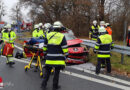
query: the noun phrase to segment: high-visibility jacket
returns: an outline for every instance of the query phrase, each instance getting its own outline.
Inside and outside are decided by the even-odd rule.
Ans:
[[[1,39],[4,32],[5,29],[2,29],[1,34]]]
[[[97,57],[100,58],[110,58],[110,53],[111,47],[112,49],[114,45],[112,40],[112,36],[108,34],[106,34],[99,36],[99,38],[97,40],[97,44],[96,42],[95,48],[98,52]]]
[[[112,31],[111,27],[106,27],[106,31],[107,31],[109,35],[112,35]]]
[[[4,31],[2,35],[2,40],[7,41],[9,43],[13,43],[16,38],[16,35],[14,31],[6,32]]]
[[[92,24],[89,34],[91,36],[92,40],[96,41],[98,37],[98,33],[99,35],[98,31],[100,27],[97,25],[98,26],[93,26]]]
[[[43,48],[44,53],[46,53],[46,59],[45,57],[46,60],[45,65],[50,66],[55,66],[53,67],[59,66],[63,66],[64,68],[65,64],[66,57],[64,56],[68,55],[68,49],[67,42],[64,35],[62,33],[56,32],[51,32],[49,33],[48,33],[45,40],[45,44]]]
[[[32,34],[32,37],[38,38],[37,37],[43,36],[43,34],[44,34],[42,29],[40,30],[35,29]]]

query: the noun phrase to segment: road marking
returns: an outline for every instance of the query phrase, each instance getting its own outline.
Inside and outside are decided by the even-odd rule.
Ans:
[[[14,45],[15,47],[23,51],[23,48],[20,47],[16,45]]]
[[[130,82],[128,81],[127,81],[113,77],[101,74],[97,75],[100,77],[101,77],[114,81],[128,85],[130,85]],[[80,68],[75,66],[71,66],[71,68],[78,70],[83,71],[87,73],[95,75],[95,72],[89,70],[83,69],[85,68]],[[23,49],[15,45],[17,47],[21,50],[23,50]]]
[[[89,79],[88,79],[88,76],[86,76],[87,78],[83,78],[88,80],[90,80],[90,78],[94,80],[91,80],[98,83],[104,84],[109,86],[113,86],[114,88],[115,86],[122,89],[121,89],[128,90],[130,89],[130,87],[127,87],[122,85],[116,84],[115,83],[107,82],[107,81],[99,80],[99,79],[95,79],[95,78],[89,77]],[[126,84],[126,85],[130,85],[130,82],[120,79],[109,76],[106,76],[106,75],[100,74],[98,75],[99,77],[103,77],[103,78],[109,79],[109,80],[116,81],[116,82],[119,82],[119,83]],[[83,71],[93,75],[92,74],[95,75],[95,72],[89,70],[84,70],[83,68],[75,67],[73,66],[70,68],[77,69],[77,70]],[[15,61],[23,62],[23,63],[29,63],[29,61],[23,61],[23,60],[16,59]],[[73,76],[76,76],[77,75],[77,77],[81,78],[79,76],[80,76],[80,74],[73,73],[74,74]],[[20,50],[24,50],[22,48],[15,45],[16,48],[20,49]],[[32,64],[32,65],[35,65],[35,63]],[[86,77],[82,75],[81,76]],[[67,73],[68,73],[68,70]],[[98,80],[96,81],[96,80]],[[102,82],[104,82],[102,83]],[[114,86],[114,85],[116,85]],[[64,73],[65,73],[65,72]],[[99,81],[99,82],[98,82]],[[114,85],[113,85],[114,84]],[[128,88],[129,88],[129,89]]]
[[[15,58],[14,57],[14,61],[17,61],[22,63],[29,64],[29,61],[25,59],[21,59],[23,60]],[[32,63],[32,65],[35,65],[37,63]],[[1,57],[6,58],[5,56],[1,56]]]
[[[86,80],[92,81],[98,83],[102,84],[113,87],[118,88],[125,90],[129,90],[130,88],[130,87],[125,86],[118,84],[106,81],[94,78],[83,75],[71,72],[64,70],[66,71],[61,71],[61,73],[73,76]],[[19,62],[28,64],[29,62],[30,61],[17,59],[15,58],[14,60]],[[35,65],[35,63],[32,63],[32,65]],[[4,58],[6,58],[5,55]]]
[[[128,85],[130,85],[130,82],[128,81],[127,81],[113,77],[102,74],[99,74],[98,76],[106,79],[114,81]],[[78,70],[83,71],[90,74],[95,75],[95,72],[81,68],[75,66],[71,66],[71,68]]]
[[[73,76],[86,80],[92,81],[95,82],[109,86],[121,89],[126,90],[130,90],[130,87],[125,86],[114,83],[105,81],[103,80],[98,79],[86,76],[75,73],[67,71],[63,71],[62,73]]]

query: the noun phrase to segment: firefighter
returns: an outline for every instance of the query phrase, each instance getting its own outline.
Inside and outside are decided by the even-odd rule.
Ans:
[[[12,46],[13,48],[14,46],[14,40],[16,39],[16,35],[14,31],[12,30],[11,29],[11,25],[9,24],[7,24],[6,28],[3,33],[2,38],[3,41],[11,44]],[[11,65],[15,64],[15,63],[13,59],[13,55],[9,55],[5,57],[7,57],[7,59],[6,63]]]
[[[50,33],[52,30],[52,25],[49,23],[45,23],[43,27],[44,29],[44,36],[42,37],[46,37],[46,34]]]
[[[47,80],[48,82],[51,73],[51,69],[54,68],[55,68],[55,71],[53,81],[53,90],[56,90],[60,88],[59,84],[58,86],[59,80],[59,76],[60,70],[65,68],[65,61],[68,55],[68,49],[67,42],[65,36],[61,33],[59,32],[63,29],[61,29],[63,26],[61,22],[60,21],[56,21],[55,23],[54,21],[53,27],[54,31],[51,31],[51,32],[47,34],[47,36],[45,40],[45,45],[43,49],[46,54],[45,69],[46,70],[45,77],[43,79],[42,86],[43,90],[45,90],[47,85]]]
[[[38,37],[43,36],[43,30],[39,30],[39,25],[37,23],[34,27],[34,30],[32,34],[32,37],[36,38],[40,38]]]
[[[43,26],[42,28],[43,24],[41,23],[39,23],[39,31],[42,37],[44,33],[43,30]]]
[[[112,32],[111,25],[108,23],[106,23],[106,30],[110,36],[111,34],[112,36]]]
[[[94,19],[93,24],[91,27],[89,34],[89,38],[95,41],[96,41],[98,36],[98,32],[99,26],[97,25],[97,21],[95,20]]]
[[[100,36],[102,31],[101,32],[102,28],[106,28],[106,26],[105,21],[100,21],[100,27],[98,31],[99,32],[99,36]],[[101,28],[101,29],[100,30],[100,28]]]
[[[105,60],[107,67],[107,72],[110,73],[111,73],[111,69],[110,54],[110,50],[113,49],[114,43],[113,45],[112,36],[108,34],[107,33],[105,29],[105,28],[102,28],[102,32],[100,36],[98,37],[97,42],[95,46],[95,51],[94,49],[95,53],[97,49],[97,56],[98,60],[96,68],[96,74],[99,74],[100,72],[102,60]]]
[[[127,46],[130,47],[130,26],[129,26],[127,39]]]

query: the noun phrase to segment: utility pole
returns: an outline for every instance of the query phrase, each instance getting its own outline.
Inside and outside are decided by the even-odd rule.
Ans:
[[[4,16],[4,4],[1,0],[0,3],[0,21],[2,21],[2,16]]]
[[[103,21],[104,19],[104,8],[105,0],[99,0],[99,4],[98,2],[99,6],[98,4],[99,8],[99,12],[100,18],[99,17],[100,21]]]
[[[127,18],[130,13],[129,10],[125,15],[124,28],[124,38],[123,43],[125,47],[126,45],[126,35],[127,27],[127,23],[128,23],[126,18]],[[121,64],[125,63],[124,62],[124,54],[121,54]]]
[[[19,2],[16,6],[16,9],[17,13],[16,11],[17,15],[16,13],[17,21],[17,25],[18,29],[17,31],[19,34],[20,30],[19,20],[20,22],[19,17],[19,10],[20,12]]]

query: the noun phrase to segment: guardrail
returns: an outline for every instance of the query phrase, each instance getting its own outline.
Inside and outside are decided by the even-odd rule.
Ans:
[[[123,64],[124,55],[123,57],[124,54],[129,55],[130,55],[130,47],[117,45],[114,45],[114,49],[110,50],[121,54],[122,58],[121,56],[121,63]],[[94,48],[95,44],[96,44],[96,42],[91,40],[82,39],[83,41],[82,45],[83,44],[86,45],[88,47]]]

